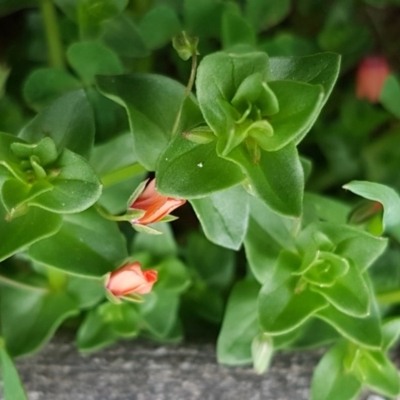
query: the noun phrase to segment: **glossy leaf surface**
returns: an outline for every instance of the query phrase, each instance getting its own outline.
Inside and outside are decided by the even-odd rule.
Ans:
[[[61,228],[57,234],[30,247],[28,255],[36,261],[73,274],[87,276],[100,277],[120,266],[127,257],[125,242],[115,222],[108,221],[99,215],[93,208],[82,213],[77,214],[65,215],[63,223]]]

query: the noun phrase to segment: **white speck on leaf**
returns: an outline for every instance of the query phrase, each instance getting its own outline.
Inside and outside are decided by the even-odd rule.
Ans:
[[[203,167],[203,163],[201,162],[196,165],[200,168],[202,168]]]

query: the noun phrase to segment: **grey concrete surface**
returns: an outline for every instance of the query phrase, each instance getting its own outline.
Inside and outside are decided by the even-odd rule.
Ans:
[[[170,345],[158,344],[142,340],[122,342],[107,349],[88,355],[79,355],[69,335],[57,335],[41,352],[31,357],[18,360],[17,364],[31,400],[218,400],[307,400],[309,396],[309,387],[313,369],[317,363],[322,352],[281,353],[275,356],[269,373],[261,376],[254,373],[251,368],[235,368],[217,365],[215,355],[215,347],[211,344],[188,344]]]

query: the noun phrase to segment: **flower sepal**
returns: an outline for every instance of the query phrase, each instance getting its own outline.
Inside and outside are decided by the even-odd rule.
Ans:
[[[112,303],[117,305],[122,304],[122,297],[118,297],[113,295],[107,288],[105,291],[105,295],[107,299],[108,300]],[[108,273],[106,280],[108,280],[108,278],[109,274]]]
[[[149,234],[156,235],[158,235],[164,233],[160,231],[145,225],[136,224],[132,224],[133,229],[137,231],[137,232]],[[162,222],[166,222],[164,221],[159,221]]]
[[[136,209],[129,209],[123,217],[125,217],[125,220],[130,221],[137,219],[140,219],[145,213],[145,211],[144,210]]]
[[[144,190],[148,182],[148,179],[146,179],[146,180],[140,183],[136,188],[129,198],[127,202],[127,208],[130,209],[130,206],[137,200],[140,195]]]
[[[141,296],[137,294],[131,293],[132,294],[125,295],[120,298],[123,300],[128,301],[134,303],[140,303],[144,302],[144,298]]]

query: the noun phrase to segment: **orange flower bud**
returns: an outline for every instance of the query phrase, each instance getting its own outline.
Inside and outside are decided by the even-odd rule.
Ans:
[[[130,205],[129,209],[136,209],[145,211],[144,215],[136,220],[131,220],[132,224],[146,225],[157,222],[159,221],[170,213],[175,209],[184,204],[186,200],[163,196],[158,193],[155,188],[155,179],[153,179],[134,202]]]
[[[391,73],[390,68],[385,58],[378,56],[370,56],[363,59],[360,63],[358,67],[356,79],[356,97],[360,99],[366,99],[373,103],[379,102],[380,93],[387,77]]]
[[[158,272],[155,270],[148,270],[142,271],[140,263],[136,262],[133,262],[114,271],[109,275],[106,285],[107,290],[114,296],[118,297],[134,293],[135,294],[148,294],[152,289],[153,285],[157,280]]]

